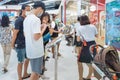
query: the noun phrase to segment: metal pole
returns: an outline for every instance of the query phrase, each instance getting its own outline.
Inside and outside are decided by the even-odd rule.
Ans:
[[[46,48],[54,47],[54,51],[55,59],[55,65],[54,63],[55,67],[54,80],[59,80],[57,79],[58,77],[58,44],[60,43],[63,36],[61,36],[53,40],[51,41],[53,42],[49,42],[46,46]]]
[[[81,0],[75,0],[78,1],[77,4],[77,11],[78,9],[77,13],[78,11],[77,16],[79,16],[81,15]]]
[[[105,27],[105,45],[107,45],[107,37],[106,39],[107,35],[107,23],[106,19],[107,21],[106,15],[107,17],[107,5],[106,0],[105,1],[105,16],[106,14],[105,19],[105,25],[104,23]]]
[[[66,24],[66,0],[62,0],[64,1],[63,6],[64,4],[64,24]]]
[[[54,48],[55,50],[55,80],[59,80],[57,79],[58,75],[58,71],[57,73],[58,69],[57,71],[58,67],[58,60],[57,62],[58,58],[58,52],[57,48],[58,50],[58,45],[56,43],[54,47],[56,48]]]
[[[99,17],[98,8],[99,10],[98,5],[98,0],[97,1],[96,3],[97,7],[97,25],[96,23],[99,33],[100,33],[100,37],[101,35],[99,24]]]

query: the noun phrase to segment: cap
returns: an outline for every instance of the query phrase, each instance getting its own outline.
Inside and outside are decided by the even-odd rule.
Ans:
[[[45,4],[41,1],[36,1],[33,6],[33,8],[36,8],[41,7],[45,12]]]
[[[26,10],[24,9],[30,5],[23,4],[21,8],[21,10]]]

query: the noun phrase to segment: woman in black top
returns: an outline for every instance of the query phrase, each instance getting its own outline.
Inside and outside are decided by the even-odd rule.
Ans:
[[[40,19],[41,19],[41,24],[48,27],[46,28],[45,32],[43,33],[43,37],[46,36],[48,34],[52,35],[52,30],[50,29],[50,15],[46,12],[42,14],[42,15]],[[44,40],[44,38],[43,38],[43,42],[45,42],[43,43],[44,44],[44,49],[45,49],[46,44],[49,42],[49,39],[46,40]],[[43,70],[42,76],[44,74],[44,71],[45,71],[45,57],[46,55],[44,55],[44,61],[43,61],[44,63],[43,63],[44,69]],[[46,57],[46,59],[50,57]],[[45,51],[45,50],[44,50]]]
[[[43,32],[43,36],[44,36],[49,33],[50,25],[50,15],[46,12],[44,13],[43,13],[40,19],[41,19],[41,23],[42,25],[46,25],[47,27],[44,33]],[[44,41],[44,46],[50,41],[48,40],[49,41]]]

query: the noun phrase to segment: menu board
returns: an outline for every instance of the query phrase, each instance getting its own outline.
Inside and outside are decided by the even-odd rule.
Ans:
[[[117,0],[106,4],[106,44],[108,45],[112,45],[113,46],[119,50],[120,50],[120,1]]]

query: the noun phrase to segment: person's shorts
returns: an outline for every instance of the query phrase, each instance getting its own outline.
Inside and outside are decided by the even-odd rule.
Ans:
[[[26,57],[26,49],[24,48],[21,49],[15,48],[15,50],[17,54],[18,61],[19,63],[23,63]]]
[[[78,47],[82,47],[83,44],[82,41],[77,42],[79,41],[77,41],[77,36],[75,36],[74,43],[75,46]]]
[[[43,64],[43,57],[39,57],[41,58],[30,59],[30,61],[32,72],[36,73],[40,75],[42,74]]]

